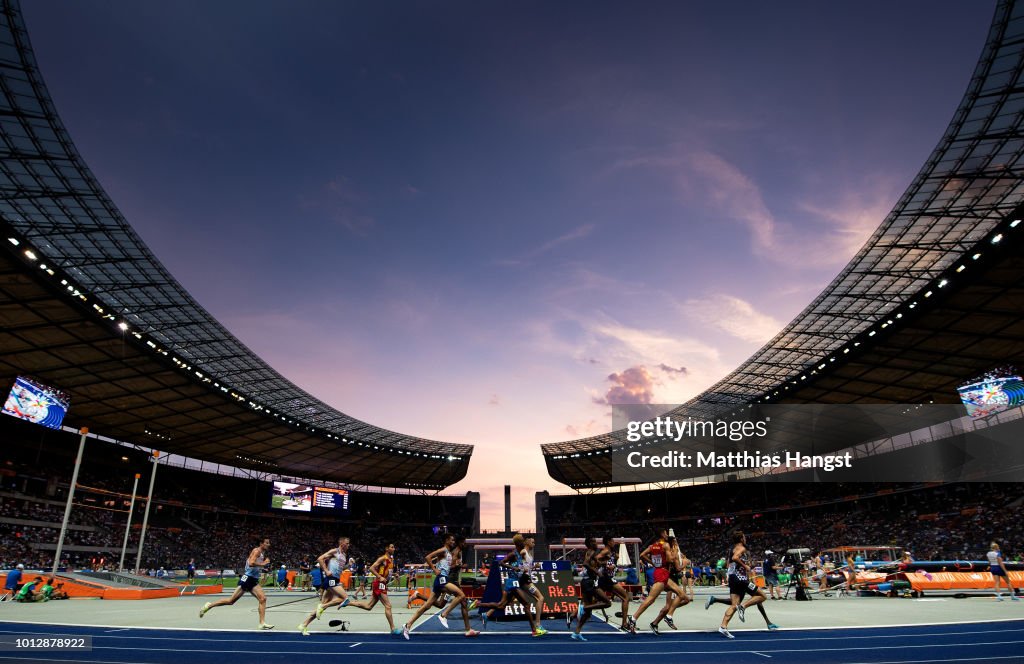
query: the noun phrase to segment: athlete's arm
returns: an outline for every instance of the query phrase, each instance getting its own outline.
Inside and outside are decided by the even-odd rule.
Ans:
[[[388,580],[378,572],[378,568],[382,566],[386,558],[386,555],[381,555],[369,568],[372,575],[382,581],[386,581]]]
[[[745,548],[742,544],[738,544],[734,547],[731,561],[744,569],[749,573],[750,569],[743,559],[743,553],[745,552]]]
[[[247,559],[247,566],[251,567],[255,565],[260,553],[260,547],[255,547],[250,553]]]
[[[333,556],[334,556],[337,551],[337,547],[328,551],[321,555],[317,559],[317,563],[320,567],[323,572],[327,573],[329,570],[329,566],[326,561]]]
[[[650,557],[649,554],[652,546],[648,546],[640,555],[640,560],[644,562],[648,565],[653,566],[653,562]]]
[[[513,560],[512,556],[518,553],[514,548],[511,552],[506,554],[500,562],[499,566],[511,570],[516,569],[517,565],[512,562]]]
[[[435,564],[435,559],[439,558],[444,552],[445,552],[446,548],[442,546],[442,547],[430,553],[425,557],[425,561],[427,565],[431,568],[434,574],[439,574],[439,571]]]

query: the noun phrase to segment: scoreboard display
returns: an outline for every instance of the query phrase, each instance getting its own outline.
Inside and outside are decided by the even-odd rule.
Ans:
[[[347,511],[349,508],[349,493],[347,490],[322,487],[314,487],[312,504],[315,508],[326,510]]]
[[[573,565],[566,561],[539,561],[535,563],[537,568],[531,572],[532,580],[545,599],[541,608],[542,617],[564,617],[565,613],[577,611],[577,602],[581,599],[579,589],[574,579]],[[510,601],[500,619],[513,620],[526,618],[524,607],[517,601]],[[490,574],[498,574],[503,585],[507,572],[500,566]],[[493,601],[498,601],[499,597]]]

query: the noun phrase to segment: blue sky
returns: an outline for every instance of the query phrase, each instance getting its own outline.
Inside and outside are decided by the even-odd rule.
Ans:
[[[453,490],[483,490],[485,526],[500,526],[500,485],[515,485],[515,524],[532,525],[532,491],[561,488],[546,476],[537,444],[606,432],[611,426],[609,402],[681,403],[715,382],[773,336],[832,279],[887,214],[938,140],[962,96],[985,38],[993,7],[989,2],[642,2],[65,2],[33,0],[22,7],[40,66],[61,116],[85,160],[143,239],[200,303],[287,378],[350,415],[396,431],[477,445],[469,477]]]

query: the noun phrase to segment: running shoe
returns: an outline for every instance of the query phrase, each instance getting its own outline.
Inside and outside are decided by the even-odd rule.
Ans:
[[[636,622],[632,616],[629,616],[627,624],[627,631],[632,634],[637,634],[637,629]]]
[[[705,610],[711,609],[710,608],[715,601],[715,597],[713,596],[709,596],[705,604]]]
[[[402,628],[397,628],[397,627],[390,631],[392,636],[397,636],[402,634]]]
[[[537,629],[534,630],[532,634],[533,637],[537,637],[546,635],[549,632],[543,628],[538,626]]]
[[[207,613],[212,607],[212,603],[207,601],[201,609],[199,613],[199,618],[203,618],[206,612]]]
[[[338,608],[340,609],[345,607],[349,605],[350,601],[350,597],[346,597],[339,606]]]
[[[464,636],[467,637],[476,637],[480,635],[479,631],[473,629],[469,629],[469,630],[465,632]]]
[[[468,611],[472,611],[476,609],[479,603],[477,599],[472,599],[467,608]]]
[[[745,611],[746,609],[741,604],[738,608],[738,615],[739,619],[741,622],[745,622]]]
[[[653,622],[649,624],[651,631],[656,635],[660,635],[660,633],[657,625]]]
[[[448,629],[449,627],[447,618],[439,613],[437,616],[439,621],[445,629]]]
[[[572,639],[578,641],[585,642],[588,640],[579,633],[574,632],[570,634]]]
[[[1020,601],[1020,599],[1019,597],[1015,595],[1011,595],[1010,598],[1013,601]]]
[[[404,625],[402,629],[402,635],[404,639],[409,640],[410,638],[410,633],[408,625]]]
[[[259,625],[260,629],[265,630],[269,630],[274,628],[274,624],[269,624],[264,622]]]
[[[319,620],[326,608],[322,605],[318,605],[317,609],[316,610],[316,619]]]
[[[667,616],[664,619],[665,621],[671,629],[675,630],[677,629],[672,618]]]
[[[299,632],[300,630],[302,636],[309,636],[310,634],[309,630],[308,629],[308,625],[304,624],[303,624],[298,625]]]
[[[774,631],[779,629],[779,626],[773,623],[768,623],[768,626],[767,626],[770,631]]]
[[[734,639],[735,637],[726,628],[722,627],[718,628],[718,633],[722,635],[724,637],[730,639]]]

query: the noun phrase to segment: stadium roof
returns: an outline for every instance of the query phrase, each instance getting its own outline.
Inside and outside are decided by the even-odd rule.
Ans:
[[[955,385],[992,368],[1024,357],[1019,312],[1023,310],[1020,228],[1010,226],[1020,217],[1024,194],[1024,80],[1024,4],[1008,1],[998,3],[988,38],[965,95],[942,138],[898,203],[848,265],[785,329],[725,378],[675,411],[676,416],[708,419],[750,403],[908,403],[957,401]],[[617,445],[620,438],[613,434],[541,445],[550,475],[573,488],[607,483],[606,456],[587,457]],[[1006,241],[1001,247],[990,242],[1005,229]],[[982,264],[971,258],[981,251]]]
[[[291,383],[252,352],[201,307],[150,252],[91,174],[61,123],[36,64],[18,4],[5,0],[0,15],[0,121],[3,154],[0,163],[0,225],[5,250],[0,258],[0,380],[9,385],[16,374],[28,374],[72,393],[68,424],[87,426],[107,435],[186,455],[252,468],[333,481],[386,486],[442,488],[464,478],[473,446],[422,439],[373,426],[336,410]]]

